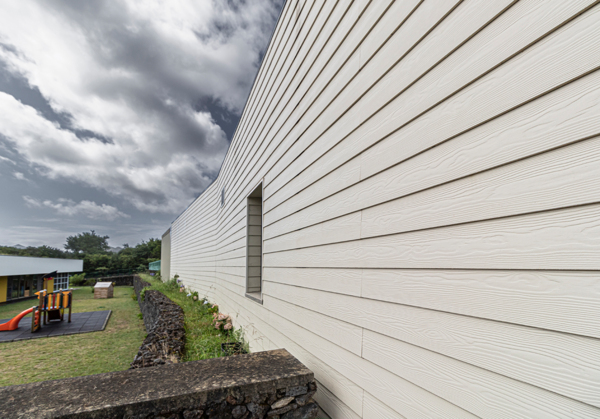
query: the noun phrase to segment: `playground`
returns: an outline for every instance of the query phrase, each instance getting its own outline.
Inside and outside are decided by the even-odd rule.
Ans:
[[[0,386],[12,385],[123,370],[127,369],[146,333],[142,321],[138,316],[139,308],[136,301],[132,300],[132,287],[122,286],[114,288],[114,299],[95,299],[91,287],[83,287],[73,291],[72,300],[72,322],[68,322],[68,310],[63,313],[63,321],[54,320],[44,326],[42,318],[41,329],[31,334],[32,314],[29,313],[20,320],[19,328],[15,331],[0,332],[0,363],[3,367],[3,373],[0,377]],[[39,303],[33,299],[0,306],[0,319],[12,319]],[[1,342],[2,334],[18,333],[25,338],[29,336],[37,338],[6,342]],[[93,332],[93,327],[102,331]]]
[[[37,297],[36,305],[27,309],[10,319],[0,320],[0,342],[6,342],[52,336],[81,333],[88,331],[98,331],[103,329],[111,311],[78,313],[74,322],[72,324],[72,313],[73,289],[51,291],[44,289],[33,294]],[[87,325],[91,317],[101,313],[104,321],[102,327],[98,328],[95,321]],[[21,321],[29,314],[31,316],[29,334],[26,329],[20,326]],[[53,278],[48,275],[48,280],[53,289]],[[46,326],[44,333],[40,332],[42,326]]]
[[[94,332],[103,330],[108,322],[111,312],[110,310],[97,311],[72,314],[72,321],[49,321],[43,328],[39,328],[33,333],[30,328],[22,327],[33,320],[31,312],[29,317],[23,319],[19,328],[11,330],[3,330],[0,334],[0,343],[42,338]],[[0,323],[9,324],[19,318],[17,318],[0,320]]]

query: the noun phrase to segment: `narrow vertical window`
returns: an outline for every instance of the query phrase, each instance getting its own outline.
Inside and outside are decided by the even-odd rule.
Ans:
[[[225,202],[225,189],[223,186],[221,193],[221,207],[223,207]]]
[[[262,190],[262,183],[247,197],[247,252],[246,295],[255,300],[261,302],[262,280],[262,218],[263,213]]]

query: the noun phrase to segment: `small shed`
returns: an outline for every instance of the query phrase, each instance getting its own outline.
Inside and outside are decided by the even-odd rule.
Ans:
[[[96,299],[107,298],[113,298],[113,295],[114,287],[112,282],[99,282],[95,284],[94,291],[94,298]]]

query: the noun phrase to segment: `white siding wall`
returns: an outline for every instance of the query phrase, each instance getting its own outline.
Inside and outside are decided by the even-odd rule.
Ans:
[[[321,387],[317,400],[333,418],[472,417],[530,418],[600,417],[600,87],[600,7],[590,0],[464,0],[376,0],[334,1],[288,0],[217,180],[171,225],[171,275],[177,274],[188,285],[209,297],[235,318],[255,351],[284,347],[314,371]],[[247,195],[263,181],[263,305],[246,298]],[[224,207],[220,202],[222,187],[227,189]]]
[[[171,249],[170,228],[162,235],[161,246],[161,268],[160,272],[161,276],[166,279],[170,279],[170,265]]]

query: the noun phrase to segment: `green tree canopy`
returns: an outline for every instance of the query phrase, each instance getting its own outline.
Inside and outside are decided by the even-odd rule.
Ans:
[[[0,246],[0,255],[28,256],[34,257],[57,258],[62,258],[66,259],[71,258],[75,258],[75,254],[61,250],[60,249],[45,245],[37,247],[29,246],[23,249],[13,247],[9,246]]]
[[[96,234],[94,230],[90,232],[85,232],[72,236],[67,237],[65,247],[65,249],[77,254],[99,254],[106,253],[109,249],[108,241],[109,236],[101,236]]]

